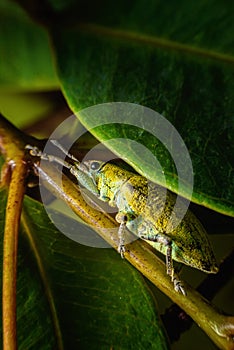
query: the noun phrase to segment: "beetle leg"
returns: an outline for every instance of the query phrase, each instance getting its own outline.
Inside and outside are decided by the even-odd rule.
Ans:
[[[125,248],[124,241],[124,232],[126,227],[127,217],[124,213],[118,212],[115,217],[116,221],[120,223],[119,229],[118,232],[119,243],[118,247],[118,251],[121,255],[122,258],[124,258],[124,254],[126,250]]]
[[[184,287],[183,287],[181,282],[174,272],[173,262],[172,255],[172,242],[171,238],[164,234],[155,234],[153,235],[141,235],[140,237],[146,240],[152,241],[156,242],[161,243],[167,247],[166,256],[166,265],[167,273],[171,278],[172,283],[173,281],[175,291],[179,292],[185,296],[186,294]]]
[[[155,242],[160,243],[167,247],[166,254],[166,263],[167,273],[171,278],[173,282],[174,275],[174,272],[172,254],[172,246],[171,248],[172,243],[171,238],[164,234],[155,234],[153,235],[141,235],[140,237],[146,240]]]
[[[124,233],[126,225],[126,223],[124,222],[122,222],[119,227],[118,234],[119,240],[118,251],[120,254],[122,258],[124,258],[124,254],[126,250],[125,248],[124,241]]]
[[[167,243],[166,261],[167,273],[170,277],[171,275],[172,282],[174,277],[174,272],[172,256],[172,251],[171,242],[172,241],[168,242]]]
[[[170,244],[167,249],[166,262],[167,270],[167,274],[171,277],[171,281],[173,282],[175,291],[180,293],[186,296],[186,292],[181,282],[178,277],[175,273],[174,266],[173,268],[172,251],[171,244]]]

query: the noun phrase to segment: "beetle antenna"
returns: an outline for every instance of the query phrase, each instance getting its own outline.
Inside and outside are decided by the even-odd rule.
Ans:
[[[51,139],[50,142],[57,147],[67,156],[71,159],[75,161],[76,163],[80,164],[80,161],[70,153],[56,140]]]

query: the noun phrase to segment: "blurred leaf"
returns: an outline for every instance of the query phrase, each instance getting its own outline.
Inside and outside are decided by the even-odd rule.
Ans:
[[[63,344],[65,349],[87,348],[92,349],[108,349],[112,348],[131,349],[167,349],[168,345],[158,316],[156,312],[154,301],[140,274],[111,249],[100,249],[87,247],[70,240],[60,233],[49,220],[42,205],[28,198],[25,198],[22,231],[19,255],[18,307],[19,329],[18,333],[20,349],[52,349],[55,337],[59,345]],[[85,235],[91,235],[95,233],[70,218],[69,225],[74,226],[75,232]],[[66,219],[60,213],[61,225],[65,225]],[[1,210],[1,232],[3,229],[3,210]],[[61,341],[57,336],[61,332]],[[3,191],[0,198],[5,198]],[[38,271],[34,266],[36,260]],[[51,308],[46,307],[47,302]],[[41,286],[40,277],[43,282]],[[57,331],[52,330],[53,326]]]
[[[59,88],[59,83],[55,73],[54,64],[52,58],[52,52],[50,49],[48,35],[45,29],[39,26],[31,20],[28,16],[17,4],[7,0],[2,0],[0,6],[0,89],[6,91],[20,91],[25,90],[34,91],[49,90]]]
[[[7,93],[0,92],[0,98],[1,112],[6,116],[8,120],[13,121],[14,125],[21,129],[27,126],[32,124],[41,119],[41,117],[46,115],[52,112],[56,105],[56,99],[48,93],[43,94],[39,93]]]
[[[57,59],[59,75],[63,86],[63,91],[72,110],[76,112],[85,107],[105,102],[120,101],[134,102],[151,108],[162,114],[174,125],[185,142],[191,156],[194,169],[195,179],[193,201],[225,214],[234,216],[233,194],[234,188],[233,164],[234,158],[234,129],[233,118],[234,102],[233,95],[234,81],[233,77],[234,69],[233,43],[231,34],[234,25],[233,16],[233,5],[224,6],[222,1],[211,0],[207,2],[201,0],[191,3],[184,1],[178,7],[178,2],[174,1],[168,3],[160,1],[151,2],[146,5],[143,0],[137,2],[121,3],[108,2],[97,14],[90,13],[91,23],[77,24],[71,23],[70,27],[61,26],[52,32]],[[169,157],[154,137],[145,132],[128,127],[106,125],[91,131],[101,142],[113,138],[130,138],[145,145],[158,158],[166,176],[168,188],[177,191],[177,175]],[[158,181],[154,168],[146,155],[141,159],[123,142],[112,142],[108,144],[112,151],[121,156],[139,172],[154,181]],[[87,128],[92,124],[93,116],[79,115],[81,121]],[[103,123],[108,122],[103,117]]]

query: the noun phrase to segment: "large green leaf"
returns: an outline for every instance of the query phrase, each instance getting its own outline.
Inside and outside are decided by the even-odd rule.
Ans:
[[[18,337],[20,349],[49,349],[56,348],[75,349],[79,348],[84,349],[139,349],[167,349],[168,347],[162,326],[156,311],[155,303],[140,274],[111,249],[100,249],[87,247],[68,239],[55,228],[48,218],[41,204],[26,197],[24,204],[24,211],[22,225],[22,235],[20,235],[18,285]],[[93,235],[92,231],[72,220],[69,224],[74,226],[77,231],[82,230],[83,235]],[[1,233],[3,229],[3,205],[1,211]],[[61,225],[64,225],[65,219],[61,214]],[[5,194],[1,192],[1,199],[5,199]],[[56,340],[57,346],[53,347]]]
[[[107,2],[97,13],[91,11],[88,22],[80,24],[72,22],[69,27],[62,24],[52,32],[58,67],[64,93],[71,108],[75,111],[99,103],[115,101],[125,101],[137,103],[147,106],[164,115],[176,128],[185,142],[191,156],[194,169],[195,179],[193,201],[228,215],[234,215],[233,193],[234,189],[233,174],[234,136],[233,113],[234,109],[233,88],[234,63],[232,34],[234,27],[233,14],[233,5],[224,6],[222,1],[197,1],[193,3],[182,1],[179,6],[177,1],[169,2],[157,1],[146,3],[142,0],[136,2],[122,3]],[[93,134],[101,141],[112,138],[131,138],[147,146],[159,160],[166,176],[168,186],[173,192],[177,190],[176,174],[170,160],[161,147],[155,147],[157,140],[141,130],[137,131],[125,126],[121,128],[111,125],[93,129]],[[138,171],[154,181],[158,181],[154,168],[146,157],[143,161],[133,152],[130,147],[126,149],[126,142],[117,144],[113,142],[108,145],[114,152],[121,156],[125,147],[124,158]],[[85,126],[91,127],[93,115],[78,116]],[[70,9],[74,14],[75,6],[73,2]],[[108,121],[103,117],[103,123]]]
[[[59,83],[55,71],[52,58],[52,51],[50,50],[48,34],[45,29],[34,23],[22,9],[16,4],[8,0],[1,0],[0,7],[0,89],[9,91],[30,90],[28,91],[49,90],[54,89],[59,87]]]

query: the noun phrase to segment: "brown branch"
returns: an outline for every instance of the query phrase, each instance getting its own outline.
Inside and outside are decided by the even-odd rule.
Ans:
[[[27,171],[25,164],[19,160],[14,166],[10,183],[7,203],[5,224],[3,248],[3,270],[2,293],[2,308],[3,330],[3,350],[13,350],[17,348],[16,323],[16,289],[17,267],[17,257],[18,235],[21,211],[25,188],[25,179]]]
[[[4,156],[6,161],[2,170],[1,178],[4,185],[8,185],[9,187],[5,223],[3,247],[3,269],[2,292],[2,309],[3,331],[3,350],[13,350],[17,348],[16,323],[16,289],[17,267],[17,258],[18,236],[19,226],[23,199],[25,191],[25,180],[27,173],[27,167],[24,161],[24,150],[25,144],[28,140],[24,140],[24,135],[1,115],[0,116],[0,150]]]

